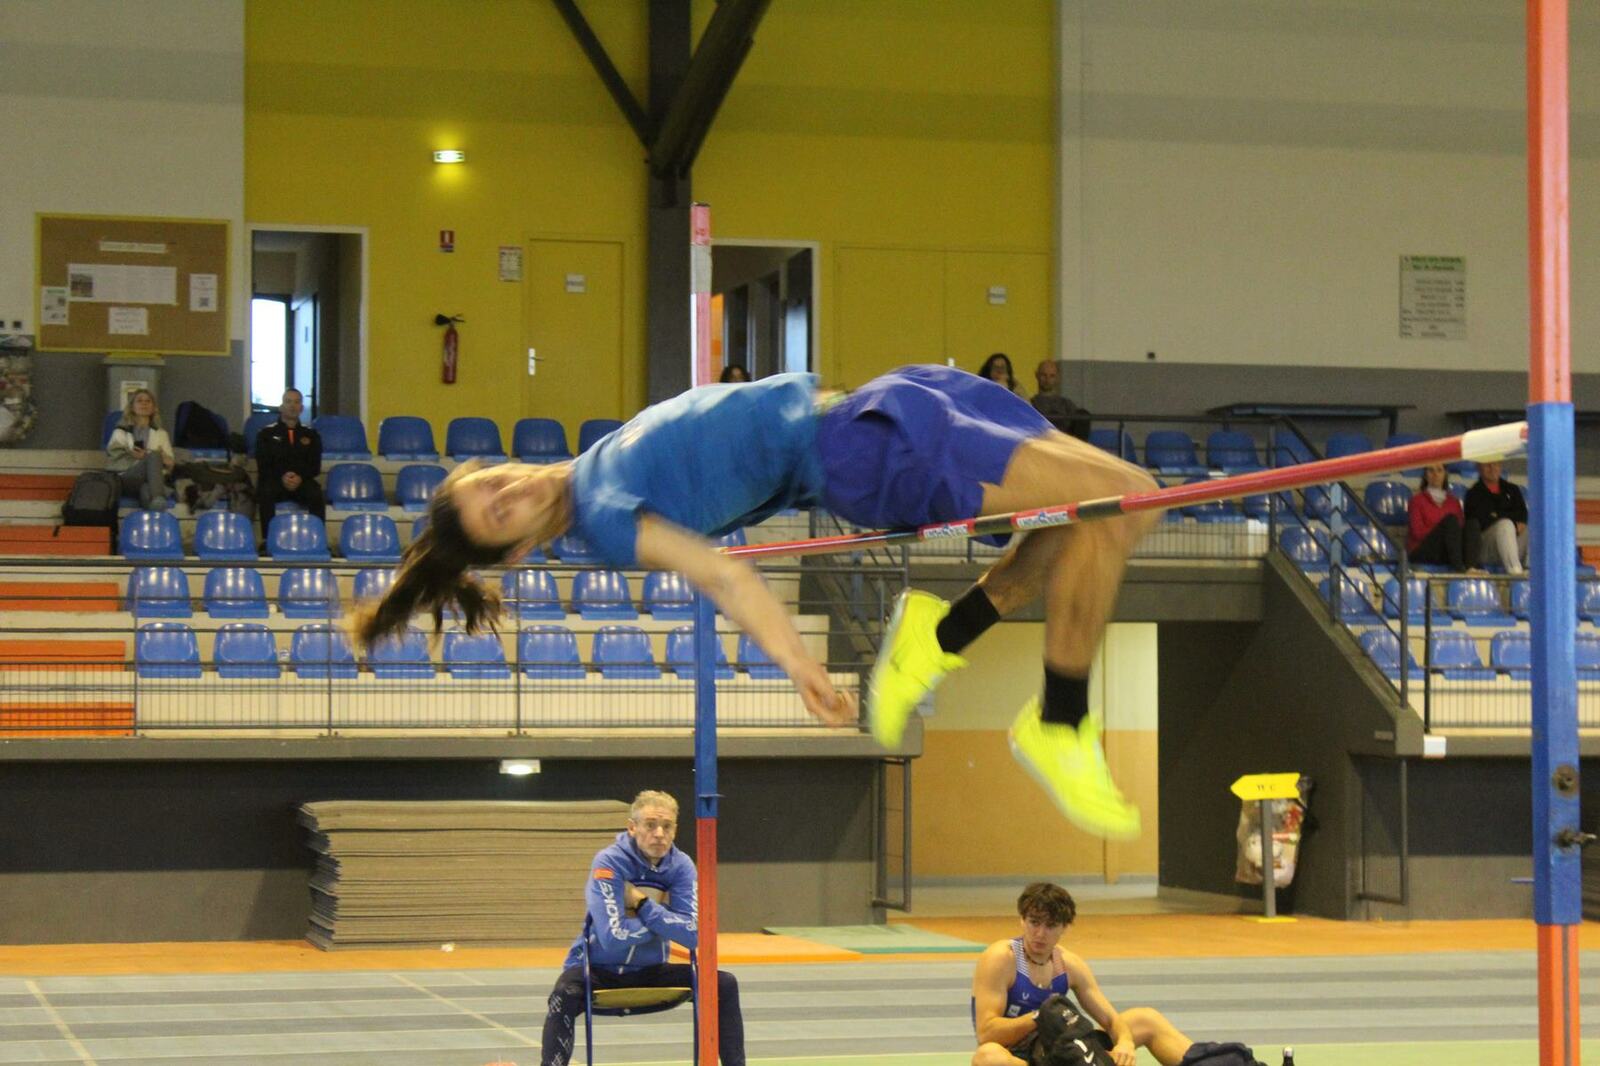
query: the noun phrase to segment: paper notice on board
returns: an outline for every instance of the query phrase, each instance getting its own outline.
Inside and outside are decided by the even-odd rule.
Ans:
[[[113,253],[152,254],[167,254],[168,248],[166,243],[101,240],[99,244],[99,251]]]
[[[499,277],[500,281],[517,282],[523,280],[523,249],[519,246],[499,246],[498,252],[499,260]]]
[[[1399,336],[1404,339],[1465,340],[1467,335],[1466,270],[1464,256],[1400,256]]]
[[[177,305],[177,269],[170,266],[137,266],[126,264],[92,264],[68,263],[69,299],[78,302]]]
[[[189,275],[189,311],[194,312],[214,312],[218,310],[217,290],[218,284],[218,275],[195,273]]]
[[[108,333],[112,335],[148,335],[148,309],[144,307],[125,307],[113,306],[108,309],[109,315]]]
[[[40,325],[65,326],[70,324],[68,290],[66,286],[41,286]]]

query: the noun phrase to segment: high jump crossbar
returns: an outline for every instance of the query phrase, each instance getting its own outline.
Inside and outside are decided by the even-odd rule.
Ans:
[[[1354,475],[1391,472],[1414,467],[1463,460],[1478,462],[1496,461],[1522,454],[1526,450],[1528,430],[1526,421],[1483,428],[1455,436],[1350,455],[1098,499],[893,530],[878,530],[791,541],[722,548],[726,554],[749,558],[814,555],[850,551],[864,548],[957,539],[1070,525],[1093,520],[1237,498],[1343,480]]]

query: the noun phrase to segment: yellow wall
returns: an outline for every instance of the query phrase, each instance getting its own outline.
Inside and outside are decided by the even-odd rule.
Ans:
[[[577,388],[546,393],[550,413],[566,420],[628,414],[644,399],[644,171],[641,148],[551,5],[520,0],[251,1],[246,26],[246,218],[257,223],[348,225],[369,227],[369,428],[388,413],[425,413],[439,429],[454,415],[486,414],[507,427],[524,413],[525,345],[521,286],[496,280],[496,247],[539,237],[609,238],[624,242],[622,399]],[[832,381],[855,384],[871,371],[839,364],[832,263],[841,246],[1050,254],[1053,229],[1053,15],[1050,0],[996,4],[980,0],[806,0],[773,4],[695,168],[695,195],[713,204],[715,234],[725,237],[814,240],[821,243],[821,372]],[[637,95],[643,97],[647,32],[643,0],[593,0],[582,8]],[[463,314],[459,383],[441,386],[435,312]],[[948,336],[984,335],[981,304],[940,313],[978,317],[941,326]],[[432,149],[464,147],[466,166],[434,166]],[[900,312],[898,293],[871,293],[888,319]],[[456,231],[455,254],[436,250],[441,228]],[[1031,323],[1010,333],[1050,335],[1048,322]],[[1048,317],[1030,301],[1012,316]],[[710,3],[696,4],[697,26],[709,17]]]

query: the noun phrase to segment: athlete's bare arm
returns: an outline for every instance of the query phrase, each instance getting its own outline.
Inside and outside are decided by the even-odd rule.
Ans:
[[[824,666],[808,652],[788,613],[752,565],[717,551],[708,541],[658,516],[645,513],[639,521],[635,552],[640,564],[654,569],[675,570],[707,594],[725,615],[754,639],[794,682],[808,711],[827,725],[854,721],[858,713],[854,698],[835,689]]]

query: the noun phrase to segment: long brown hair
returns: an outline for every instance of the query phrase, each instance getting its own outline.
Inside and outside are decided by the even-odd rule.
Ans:
[[[471,634],[494,626],[500,614],[500,595],[469,572],[471,567],[503,563],[512,546],[483,547],[468,539],[450,489],[460,478],[480,467],[475,461],[461,464],[441,483],[428,505],[429,526],[405,549],[393,583],[377,603],[359,605],[352,613],[350,628],[357,645],[366,649],[384,638],[404,632],[413,614],[420,610],[433,614],[435,635],[443,628],[444,613],[453,607],[460,614],[464,628]]]

